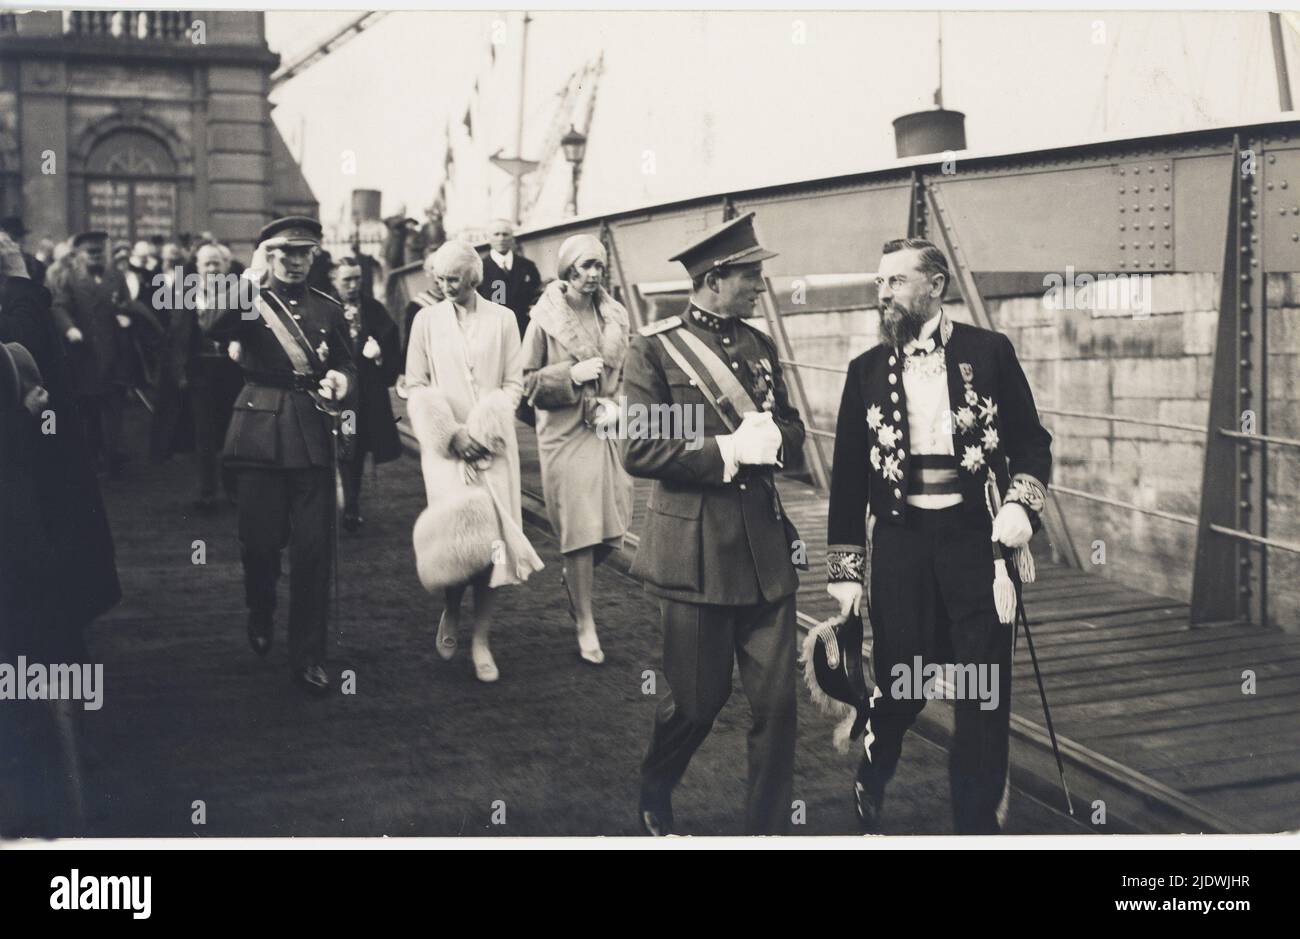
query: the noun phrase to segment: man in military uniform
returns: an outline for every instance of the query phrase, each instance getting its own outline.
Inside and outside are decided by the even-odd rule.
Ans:
[[[289,653],[295,679],[312,693],[325,694],[331,685],[323,667],[326,647],[334,504],[334,419],[327,411],[336,410],[351,386],[355,375],[341,303],[305,283],[323,233],[317,220],[290,216],[268,224],[259,235],[258,255],[264,255],[270,273],[251,308],[240,304],[222,311],[206,332],[209,340],[239,342],[245,380],[228,430],[223,455],[227,465],[238,470],[239,532],[249,614],[247,635],[254,650],[262,656],[270,652],[281,551],[287,544],[290,550]],[[252,271],[263,266],[255,255]]]
[[[947,259],[935,245],[917,238],[887,242],[877,270],[882,342],[850,362],[838,416],[829,508],[828,541],[829,591],[840,603],[842,613],[859,608],[870,554],[872,665],[876,682],[855,789],[855,804],[863,830],[877,831],[885,786],[898,765],[904,733],[926,703],[913,692],[921,683],[912,670],[947,663],[983,671],[998,703],[968,693],[955,700],[955,732],[949,771],[957,833],[998,833],[1004,821],[1009,790],[1009,720],[1013,627],[1000,621],[994,597],[995,559],[1025,546],[1039,523],[1051,467],[1050,435],[1040,424],[1032,394],[1010,341],[1001,334],[949,320],[941,305],[950,277]],[[876,521],[868,553],[867,511]]]
[[[664,673],[670,689],[657,710],[651,743],[641,768],[640,823],[646,832],[658,836],[672,831],[671,793],[730,694],[735,660],[752,710],[745,830],[758,834],[782,833],[790,822],[796,725],[795,676],[795,593],[798,583],[793,557],[798,536],[782,509],[773,469],[799,452],[806,435],[799,413],[790,403],[776,348],[765,334],[743,322],[766,290],[761,261],[776,256],[758,244],[751,213],[717,228],[671,259],[685,265],[693,284],[685,313],[646,326],[630,345],[624,385],[629,411],[639,405],[652,414],[663,405],[696,409],[703,441],[652,435],[626,439],[622,458],[629,474],[656,480],[633,571],[659,601],[664,639]]]

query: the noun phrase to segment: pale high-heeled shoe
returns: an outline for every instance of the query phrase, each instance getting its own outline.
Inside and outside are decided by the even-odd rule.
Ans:
[[[473,646],[471,652],[477,679],[485,683],[493,683],[499,679],[499,671],[492,657],[490,649],[481,649],[477,646]]]
[[[443,660],[450,660],[454,655],[458,646],[458,640],[454,633],[446,630],[446,611],[440,617],[435,643],[436,651]]]
[[[578,638],[579,654],[582,659],[590,664],[597,665],[603,664],[605,660],[604,654],[600,647],[599,640],[593,631],[594,646],[584,646],[580,632]],[[576,612],[568,586],[566,577],[562,570],[560,577],[562,586],[564,586],[570,615],[576,626],[577,622]]]

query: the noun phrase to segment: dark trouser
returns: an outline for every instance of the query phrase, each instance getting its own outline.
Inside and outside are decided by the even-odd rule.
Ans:
[[[290,662],[295,667],[324,663],[326,654],[334,493],[330,470],[321,466],[304,469],[241,469],[239,476],[239,531],[248,609],[268,614],[275,609],[276,585],[280,572],[280,551],[288,544],[290,552],[289,633]]]
[[[649,805],[662,804],[669,796],[731,693],[733,661],[739,661],[741,680],[751,708],[751,728],[748,735],[748,786],[745,816],[746,831],[752,834],[779,834],[786,831],[791,821],[796,722],[795,675],[795,596],[775,602],[736,607],[692,604],[660,599],[664,643],[664,673],[670,689],[657,709],[651,742],[641,768],[642,801]]]
[[[203,373],[191,386],[191,395],[195,440],[195,450],[199,476],[200,498],[206,500],[216,497],[219,476],[227,493],[234,492],[232,473],[221,471],[221,448],[231,419],[234,402],[242,383],[242,376],[233,362],[200,359],[196,368]],[[235,368],[233,384],[229,377],[223,373],[228,365]]]
[[[365,452],[356,452],[352,459],[339,461],[339,465],[344,499],[344,514],[350,516],[359,516],[359,502],[365,463]]]
[[[967,680],[965,693],[955,700],[955,732],[950,757],[950,776],[955,828],[958,833],[996,833],[1000,831],[1008,780],[1012,628],[999,622],[993,598],[993,548],[988,532],[971,526],[962,507],[925,511],[909,506],[905,527],[878,524],[874,531],[871,572],[872,667],[880,695],[873,703],[866,739],[869,743],[858,780],[880,792],[895,772],[901,753],[903,736],[926,702],[916,695],[916,658],[925,665],[977,666],[983,673],[989,695],[996,684],[997,708],[984,710],[975,685]]]
[[[84,396],[77,399],[92,459],[113,463],[122,453],[122,425],[125,390],[118,387],[110,387],[109,391],[96,395]]]

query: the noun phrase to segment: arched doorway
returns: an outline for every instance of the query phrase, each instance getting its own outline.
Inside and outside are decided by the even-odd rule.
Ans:
[[[169,239],[176,235],[178,206],[178,174],[175,162],[166,147],[154,136],[138,130],[119,130],[110,134],[95,144],[85,162],[85,200],[87,228],[107,231],[111,238],[133,241],[158,236]]]

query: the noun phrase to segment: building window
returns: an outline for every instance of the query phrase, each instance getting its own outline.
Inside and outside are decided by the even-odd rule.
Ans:
[[[133,241],[158,236],[167,239],[175,237],[177,220],[177,172],[175,163],[165,147],[154,136],[138,131],[118,131],[104,138],[92,150],[86,164],[86,202],[87,228],[107,231],[111,238]]]

